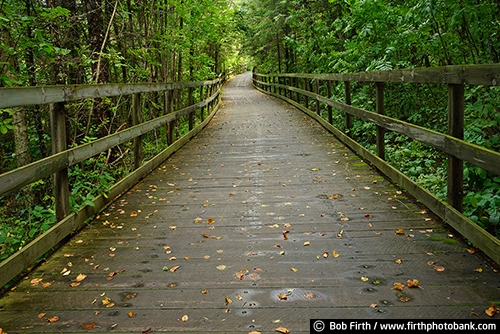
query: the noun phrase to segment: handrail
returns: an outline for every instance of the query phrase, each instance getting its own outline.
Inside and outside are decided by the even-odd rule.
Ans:
[[[256,88],[266,93],[280,98],[295,106],[317,120],[356,153],[379,169],[383,173],[406,190],[448,224],[469,240],[497,263],[500,263],[500,240],[490,234],[461,213],[463,208],[463,162],[466,161],[496,175],[500,175],[500,153],[463,141],[464,93],[464,85],[473,85],[496,86],[500,85],[500,64],[484,65],[449,66],[432,68],[338,74],[260,74],[254,72],[253,83]],[[384,85],[390,82],[399,82],[444,84],[448,85],[448,133],[444,134],[393,118],[384,115]],[[385,161],[385,147],[384,134],[386,130],[397,132],[417,141],[424,143],[448,154],[448,194],[447,203],[441,200]],[[351,128],[353,116],[375,124],[377,128],[377,153],[373,154],[335,126],[332,119],[332,107],[345,113],[346,128]],[[376,87],[376,113],[351,106],[351,82],[373,82]],[[326,85],[326,93],[331,96],[331,82],[343,82],[345,86],[345,104],[320,94],[320,85]],[[328,121],[321,116],[321,104],[326,105],[328,110]],[[310,101],[316,102],[312,111],[309,105]]]
[[[57,224],[25,246],[0,264],[0,287],[7,284],[65,238],[80,229],[88,219],[94,216],[115,198],[132,187],[144,177],[158,166],[206,126],[219,108],[221,88],[226,79],[222,77],[214,80],[195,82],[84,85],[4,88],[0,88],[0,108],[7,108],[37,104],[51,103],[51,127],[57,141],[65,141],[57,137],[65,138],[64,106],[66,102],[92,98],[132,95],[132,126],[126,129],[70,149],[64,147],[45,158],[0,175],[0,196],[52,175],[55,177],[55,195]],[[134,140],[134,151],[135,170],[109,189],[106,194],[95,197],[92,206],[86,205],[73,214],[69,210],[69,186],[67,180],[67,168],[129,140]],[[168,147],[148,161],[143,162],[142,149],[142,135],[169,123]],[[145,122],[141,122],[140,93],[157,92],[165,91],[166,114]],[[174,111],[173,99],[174,91],[188,89],[189,106]],[[189,118],[189,132],[176,140],[173,131],[173,122],[185,116]],[[200,101],[196,103],[193,100],[193,88],[200,88]],[[200,122],[196,127],[194,120],[199,109]]]

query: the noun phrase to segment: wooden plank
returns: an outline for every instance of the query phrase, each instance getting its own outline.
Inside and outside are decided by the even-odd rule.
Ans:
[[[119,84],[80,85],[28,87],[0,88],[0,108],[9,108],[30,105],[38,105],[51,103],[75,101],[88,98],[108,97],[141,93],[179,89],[191,87],[198,87],[215,83],[221,81],[220,79],[206,81],[192,82],[160,83]]]
[[[463,65],[425,68],[408,69],[385,71],[378,71],[341,74],[273,74],[267,76],[294,77],[325,80],[340,81],[377,82],[402,82],[425,83],[448,84],[462,84],[475,85],[496,86],[500,85],[500,65],[496,64],[489,64],[485,65]]]

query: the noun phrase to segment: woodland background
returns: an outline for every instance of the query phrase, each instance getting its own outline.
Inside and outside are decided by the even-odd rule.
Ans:
[[[197,81],[235,74],[256,67],[260,73],[341,73],[450,65],[499,63],[500,53],[500,0],[162,0],[0,0],[0,87],[110,83]],[[4,259],[55,223],[52,179],[35,182],[17,193],[0,198],[0,260]],[[49,105],[0,110],[0,174],[50,155],[51,149]],[[442,132],[446,132],[447,96],[446,86],[397,84],[386,89],[385,105],[386,115]],[[130,99],[125,97],[81,101],[67,105],[68,146],[72,147],[120,130],[130,122]],[[72,210],[77,210],[132,170],[133,163],[128,143],[106,154],[101,154],[70,169]],[[389,161],[431,191],[444,199],[446,195],[446,157],[429,147],[389,132],[386,136]],[[500,90],[496,87],[466,87],[465,140],[498,151],[500,147]],[[480,168],[466,165],[464,175],[466,193],[464,211],[471,219],[498,236],[500,220],[500,177],[493,178]],[[374,111],[375,91],[373,85],[353,85],[352,105]],[[358,120],[349,134],[374,151],[375,126]],[[149,94],[143,101],[144,118],[155,118],[163,113],[163,100],[156,94]],[[151,157],[165,147],[166,133],[158,131],[145,138],[145,154]],[[334,90],[334,98],[344,99],[341,85]],[[342,129],[343,115],[335,114],[336,125]],[[183,105],[185,96],[174,96],[177,106]],[[180,124],[178,134],[186,130]]]

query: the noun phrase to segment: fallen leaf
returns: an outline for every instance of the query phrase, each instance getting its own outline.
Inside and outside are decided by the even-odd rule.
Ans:
[[[95,323],[84,323],[83,325],[82,323],[82,328],[87,329],[95,329],[97,327]]]
[[[369,219],[373,218],[372,217],[372,215],[370,214],[366,214],[365,213],[364,218]]]
[[[281,233],[283,233],[283,239],[285,240],[289,239],[288,238],[287,234],[291,231],[287,230],[285,230]]]
[[[225,265],[220,265],[216,266],[217,269],[222,271],[223,270],[224,270],[228,267]]]
[[[291,268],[291,271],[294,272],[298,272],[298,269],[294,268]]]
[[[310,242],[309,241],[305,241],[307,242],[304,242],[303,246],[310,246]]]
[[[365,282],[369,280],[369,278],[365,276],[362,276],[361,279],[364,283]]]
[[[404,287],[403,283],[398,282],[394,282],[396,283],[393,283],[393,289],[400,291],[402,291]]]
[[[328,252],[323,252],[322,256],[324,257],[322,258],[326,258],[324,259],[328,258],[329,254]]]
[[[136,217],[137,216],[137,212],[136,211],[132,211],[130,215],[132,217]]]
[[[441,272],[445,270],[445,268],[441,266],[434,266],[434,270],[439,271],[437,272]]]
[[[398,235],[404,235],[405,233],[403,229],[400,228],[398,229],[394,232]]]
[[[227,296],[225,296],[225,305],[231,304],[232,302],[232,300]]]
[[[79,282],[83,281],[87,276],[87,275],[81,273],[76,277],[76,281]]]
[[[261,332],[257,331],[252,331],[247,334],[261,334]]]
[[[183,315],[181,319],[183,322],[187,322],[189,318],[188,315]]]
[[[40,313],[40,315],[39,313],[37,317],[40,319],[44,318],[46,315],[46,313]]]
[[[412,279],[414,280],[407,280],[407,286],[410,288],[416,288],[420,286],[420,282],[416,279]]]
[[[370,303],[370,308],[376,308],[378,305],[379,304],[373,303],[371,305]]]
[[[395,260],[395,263],[400,264],[404,261],[400,258],[399,258]]]
[[[207,294],[210,292],[208,291],[210,290],[205,289],[201,290],[201,293],[203,294]]]
[[[50,323],[54,323],[58,321],[59,319],[59,317],[57,316],[53,316],[51,317],[50,317],[46,320]]]
[[[50,286],[52,284],[49,282],[44,283],[42,284],[42,288],[46,288]]]
[[[315,294],[311,292],[306,292],[304,295],[304,297],[308,299],[312,299],[315,298]]]
[[[279,327],[275,329],[275,331],[283,334],[290,334],[290,332],[287,328],[281,327]]]
[[[334,250],[332,256],[333,254],[334,259],[335,258],[339,257],[339,254],[335,251],[337,250]]]
[[[485,312],[488,316],[493,317],[497,311],[496,305],[493,302],[485,311]]]
[[[176,266],[175,266],[169,269],[169,271],[173,273],[173,272],[177,271],[180,267],[180,265]]]
[[[36,286],[41,282],[42,282],[43,279],[41,278],[35,278],[30,281],[31,286]]]
[[[279,301],[280,300],[286,300],[288,299],[288,295],[285,293],[282,293],[278,294]]]

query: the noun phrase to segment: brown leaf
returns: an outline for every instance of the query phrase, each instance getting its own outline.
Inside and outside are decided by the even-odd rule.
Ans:
[[[58,321],[59,319],[59,317],[57,316],[53,316],[51,317],[50,317],[46,320],[50,323],[54,323]]]
[[[280,300],[286,300],[288,299],[288,295],[284,293],[282,293],[278,294],[279,301]]]
[[[485,312],[488,316],[493,317],[497,311],[496,305],[493,302],[485,311]]]
[[[210,290],[205,289],[201,290],[201,293],[203,294],[207,294],[210,292],[208,291]]]
[[[243,280],[245,273],[242,271],[240,271],[235,274],[235,275],[239,280]]]
[[[38,313],[38,318],[41,319],[45,317],[46,315],[46,313],[40,313],[39,315]]]
[[[76,287],[80,285],[81,283],[82,282],[74,281],[76,282],[71,282],[70,285],[70,287]]]
[[[88,330],[91,329],[95,329],[97,327],[95,323],[86,323],[82,324],[82,326],[83,328]]]
[[[282,235],[284,240],[287,240],[288,238],[287,234],[291,231],[288,230],[284,230],[282,233],[284,234]]]
[[[275,331],[283,334],[290,334],[290,332],[287,328],[283,327],[279,327],[275,329]]]
[[[247,334],[261,334],[261,332],[257,331],[252,331]]]
[[[439,271],[437,272],[441,272],[445,270],[445,268],[441,266],[434,266],[434,270]]]

